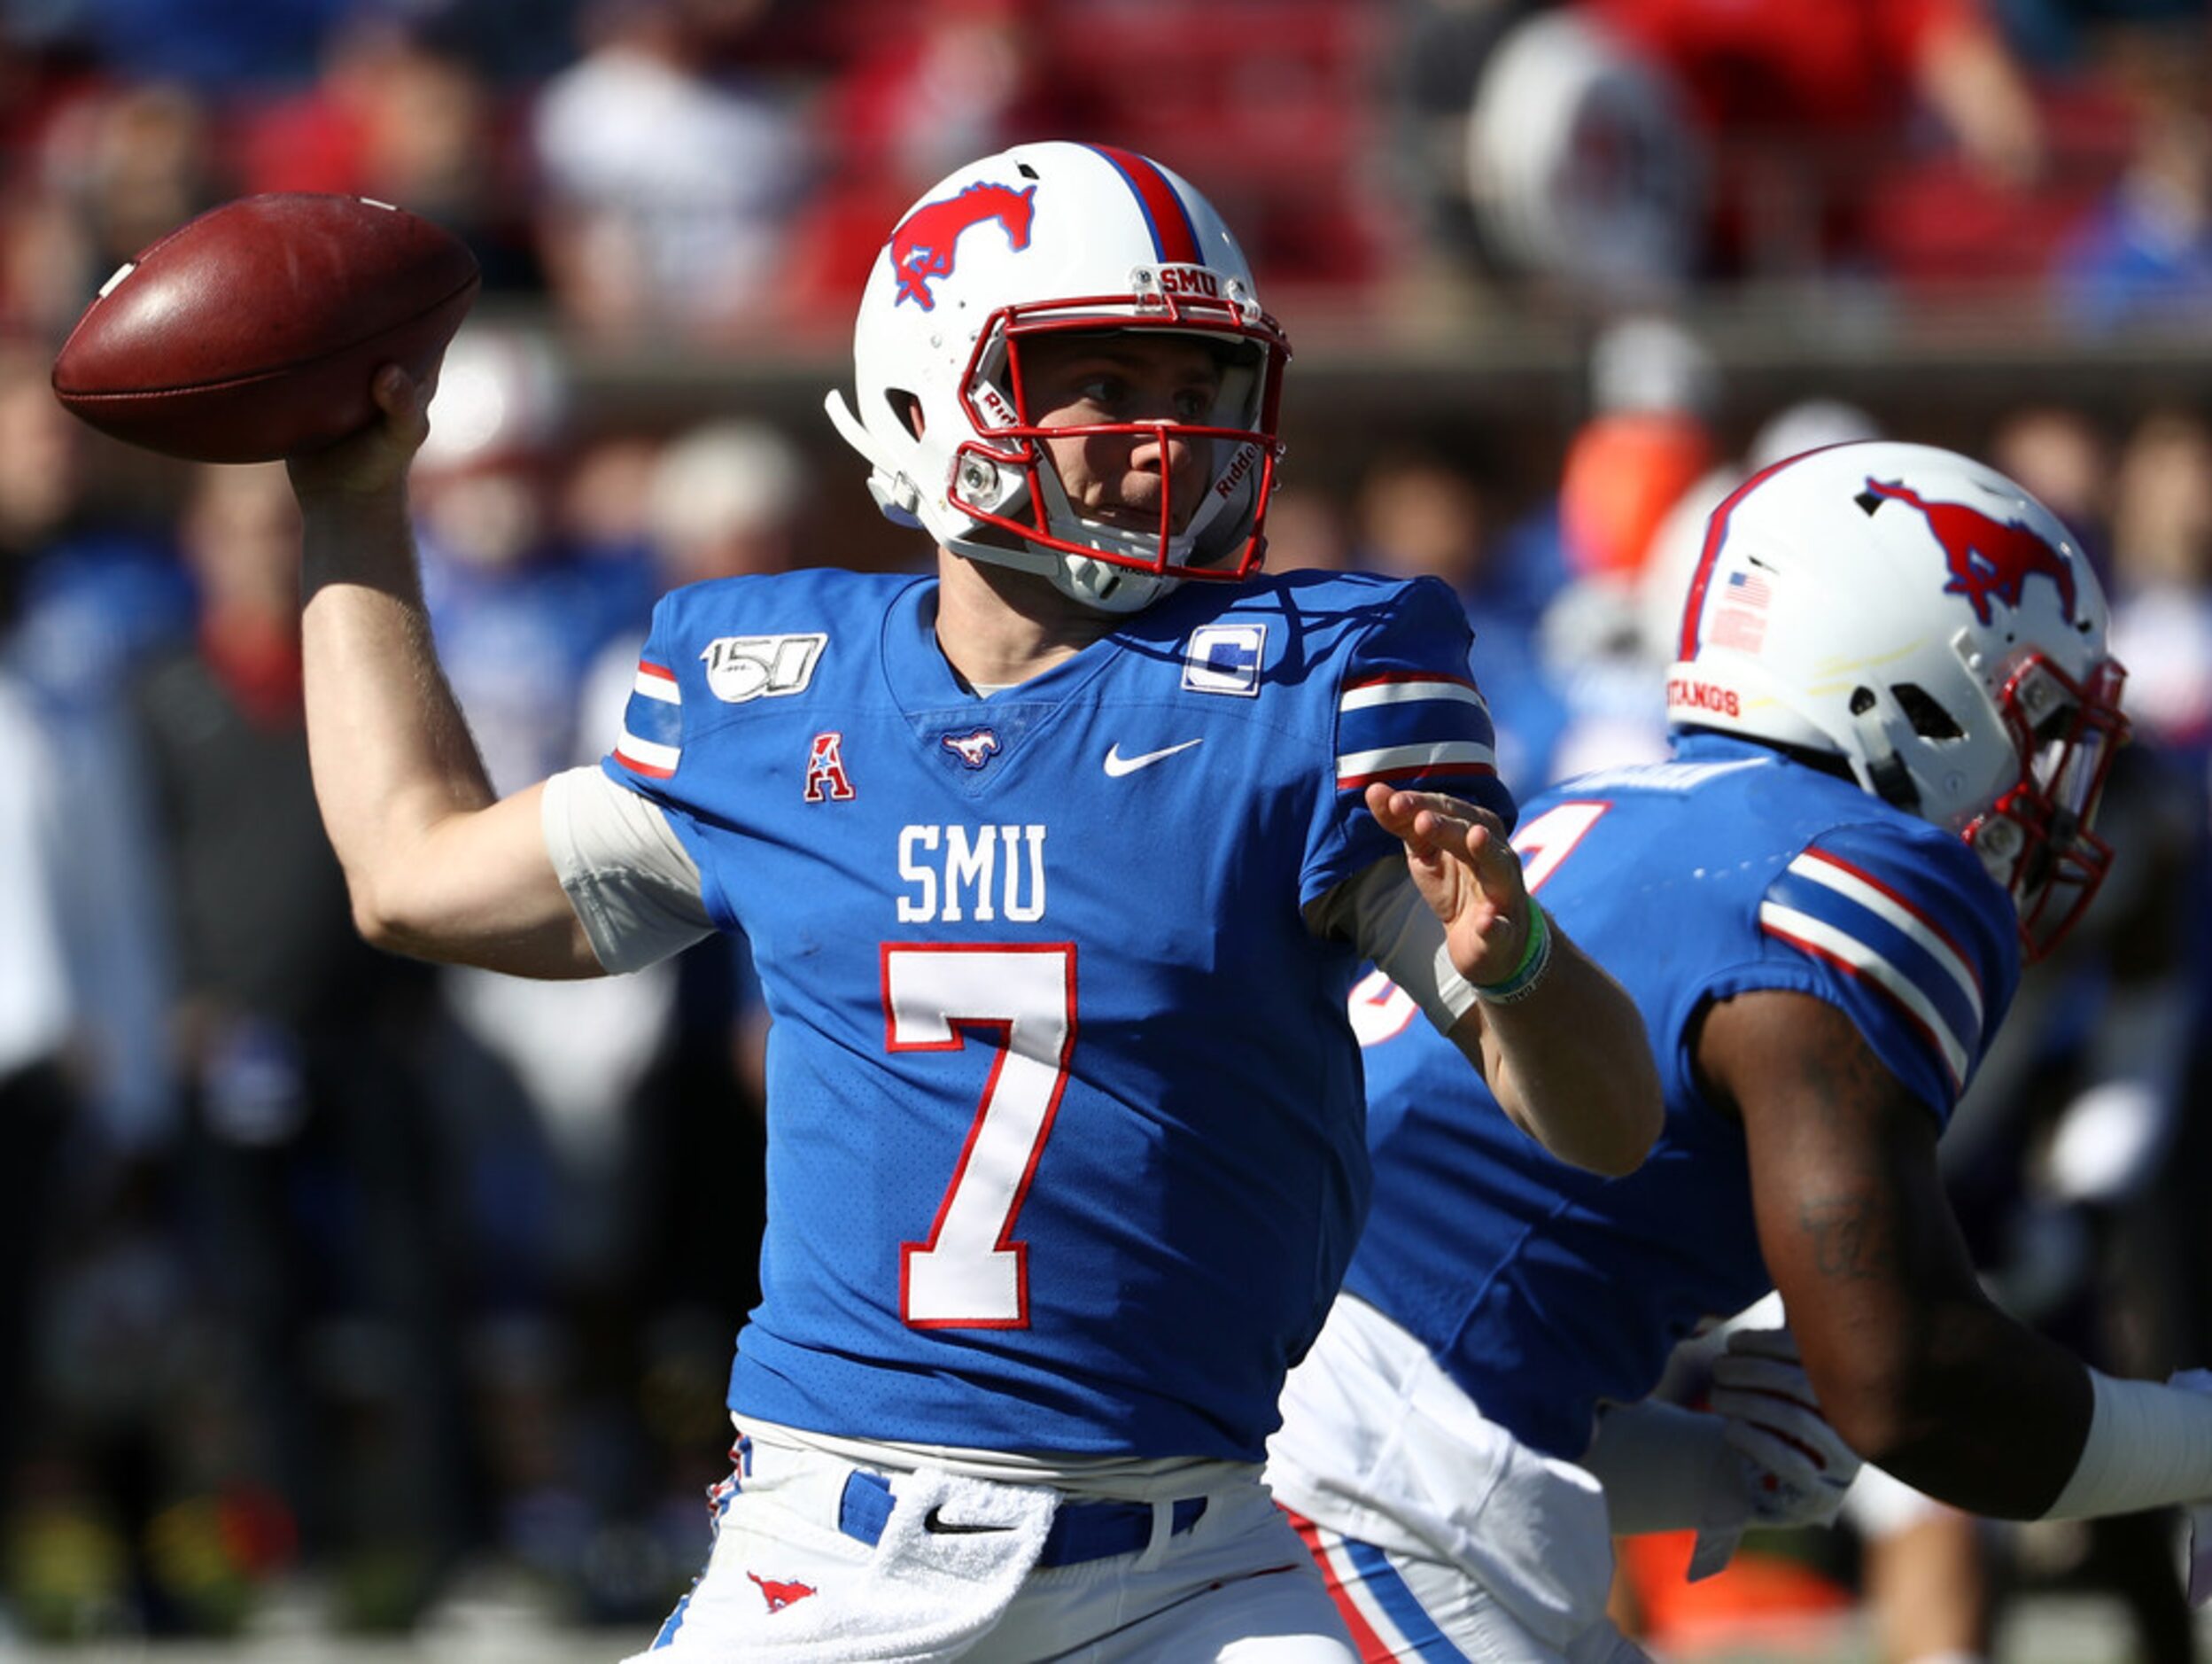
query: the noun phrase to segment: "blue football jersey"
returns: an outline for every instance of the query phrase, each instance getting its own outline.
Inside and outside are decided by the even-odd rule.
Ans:
[[[934,641],[934,580],[808,571],[691,587],[660,604],[609,774],[660,804],[698,866],[710,915],[750,937],[770,1014],[768,1201],[759,1303],[740,1337],[730,1403],[741,1412],[828,1434],[1046,1453],[1260,1458],[1284,1371],[1308,1345],[1341,1277],[1369,1194],[1359,1054],[1345,1007],[1358,955],[1308,930],[1301,907],[1400,847],[1362,806],[1370,779],[1453,791],[1510,815],[1459,606],[1444,586],[1313,573],[1182,588],[1053,669],[985,699],[961,688]]]
[[[1673,1347],[1704,1318],[1733,1314],[1771,1289],[1756,1231],[1742,1126],[1700,1094],[1689,1049],[1695,1019],[1707,1004],[1758,989],[1789,990],[1828,1001],[1849,1015],[1884,1065],[1944,1123],[2010,1002],[2020,968],[2014,910],[1962,840],[1829,775],[1745,742],[1696,734],[1678,739],[1672,761],[1583,775],[1529,801],[1514,842],[1540,900],[1582,948],[1621,982],[1642,1012],[1662,1079],[1666,1115],[1662,1137],[1637,1172],[1610,1181],[1557,1162],[1511,1125],[1479,1082],[1447,1065],[1458,1054],[1379,979],[1360,989],[1377,1191],[1373,1215],[1345,1286],[1424,1341],[1490,1419],[1543,1452],[1573,1458],[1587,1446],[1597,1400],[1636,1401],[1654,1388]]]

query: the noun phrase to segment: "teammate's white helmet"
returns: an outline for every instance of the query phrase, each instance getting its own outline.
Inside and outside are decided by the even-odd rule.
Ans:
[[[1106,611],[1134,611],[1185,579],[1240,579],[1257,568],[1265,549],[1261,528],[1281,448],[1276,435],[1281,376],[1290,348],[1278,325],[1259,306],[1248,265],[1218,213],[1187,181],[1139,155],[1104,147],[1058,142],[1021,145],[960,169],[930,191],[900,220],[877,260],[859,308],[855,346],[857,409],[832,392],[827,408],[840,432],[872,465],[869,490],[889,517],[923,526],[956,554],[1042,573],[1071,597]],[[1089,521],[1075,512],[1044,454],[1018,376],[1022,340],[1044,331],[1162,329],[1219,342],[1224,374],[1215,410],[1204,424],[1133,423],[1054,431],[1062,435],[1120,432],[1202,443],[1208,460],[1204,499],[1180,530],[1169,531],[1182,507],[1163,500],[1158,533]]]
[[[1711,728],[1842,758],[1864,789],[1962,836],[2014,899],[2029,957],[2046,953],[2076,921],[2102,880],[2111,855],[2090,828],[2113,753],[2127,732],[2118,704],[2124,672],[2107,653],[2107,608],[2091,565],[2061,522],[2018,485],[1976,461],[1932,447],[1871,440],[1839,445],[1790,457],[1756,474],[1714,510],[1688,595],[1667,697],[1673,727]]]

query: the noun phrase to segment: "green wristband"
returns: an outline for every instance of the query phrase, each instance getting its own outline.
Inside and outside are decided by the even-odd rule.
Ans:
[[[1514,970],[1502,982],[1488,984],[1473,984],[1476,993],[1484,1001],[1493,1004],[1513,1004],[1527,997],[1539,984],[1552,961],[1553,938],[1544,910],[1532,900],[1528,931],[1522,955]]]

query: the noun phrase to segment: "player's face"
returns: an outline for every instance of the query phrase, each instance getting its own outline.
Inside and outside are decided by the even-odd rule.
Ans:
[[[1071,505],[1086,518],[1149,533],[1160,528],[1163,492],[1168,497],[1170,532],[1180,532],[1191,522],[1210,476],[1212,440],[1160,432],[1083,432],[1104,424],[1206,424],[1211,417],[1221,389],[1222,372],[1212,349],[1196,338],[1147,331],[1121,333],[1043,335],[1024,341],[1021,350],[1021,376],[1029,420],[1040,428],[1072,430],[1044,440]]]

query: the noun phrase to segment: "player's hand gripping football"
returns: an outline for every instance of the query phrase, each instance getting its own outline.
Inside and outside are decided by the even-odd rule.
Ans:
[[[1523,882],[1519,859],[1508,842],[1503,823],[1488,810],[1442,794],[1403,791],[1376,782],[1366,787],[1365,804],[1385,829],[1401,839],[1416,885],[1446,927],[1448,950],[1458,974],[1478,985],[1501,983],[1513,973],[1527,944],[1533,905]]]
[[[286,459],[294,489],[303,501],[314,496],[369,498],[396,491],[402,486],[414,456],[429,434],[428,408],[436,385],[436,373],[418,383],[396,363],[379,367],[371,384],[372,395],[383,418],[356,434],[325,448]]]

